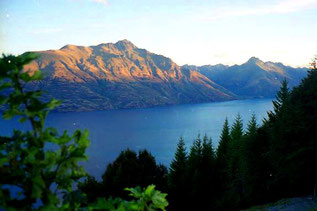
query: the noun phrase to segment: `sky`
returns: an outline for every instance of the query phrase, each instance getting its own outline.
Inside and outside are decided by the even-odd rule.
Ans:
[[[0,0],[0,53],[20,54],[27,51],[58,49],[67,44],[88,46],[128,39],[137,46],[168,57],[180,65],[186,64],[201,65],[222,63],[230,65],[243,63],[253,56],[257,57],[264,61],[274,61],[297,67],[302,66],[307,66],[317,52],[317,0],[160,0]]]

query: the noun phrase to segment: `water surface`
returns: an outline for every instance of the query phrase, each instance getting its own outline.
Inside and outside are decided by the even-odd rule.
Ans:
[[[217,146],[224,120],[227,116],[230,124],[231,124],[238,113],[242,115],[245,125],[254,112],[260,124],[264,116],[266,118],[266,112],[272,108],[271,99],[258,99],[254,100],[242,100],[216,103],[194,104],[152,108],[140,109],[129,109],[89,112],[51,113],[48,118],[47,125],[57,127],[59,131],[67,130],[72,132],[77,129],[88,129],[90,133],[91,145],[88,150],[89,161],[83,165],[89,173],[99,178],[105,170],[107,164],[115,159],[121,150],[129,148],[137,151],[141,149],[147,149],[154,155],[158,162],[163,164],[168,165],[173,157],[179,137],[183,136],[188,148],[198,134],[211,136],[215,147]],[[0,119],[0,135],[10,134],[13,128],[26,129],[30,129],[30,126],[20,124],[15,121],[7,121]]]

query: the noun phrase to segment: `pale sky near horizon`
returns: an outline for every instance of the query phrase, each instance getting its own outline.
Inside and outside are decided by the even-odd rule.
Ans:
[[[169,57],[179,65],[188,64],[200,65],[221,63],[226,64],[240,64],[255,56],[265,61],[273,61],[295,66],[307,66],[313,56],[317,54],[317,0],[161,0],[0,0],[0,53],[8,53],[19,54],[26,51],[58,49],[67,44],[82,45],[87,46],[127,39],[139,47]]]

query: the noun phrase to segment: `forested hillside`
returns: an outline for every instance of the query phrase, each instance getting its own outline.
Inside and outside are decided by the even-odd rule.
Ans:
[[[86,192],[88,197],[94,196],[107,197],[116,192],[112,184],[129,185],[136,185],[138,180],[143,181],[142,186],[157,182],[157,177],[161,178],[157,188],[168,193],[169,210],[236,210],[260,204],[277,200],[281,198],[308,195],[312,195],[316,192],[317,164],[317,137],[315,133],[317,126],[317,72],[315,62],[312,69],[298,87],[290,91],[285,80],[273,103],[274,109],[268,112],[268,118],[263,120],[263,123],[259,125],[254,114],[244,131],[242,118],[239,114],[230,126],[228,120],[225,120],[218,148],[214,150],[211,138],[198,136],[188,151],[181,137],[174,158],[170,165],[169,172],[155,163],[155,159],[148,153],[140,152],[138,160],[135,152],[123,151],[113,164],[109,164],[101,183],[91,178],[79,186],[82,191]],[[147,159],[140,159],[140,155],[146,155]],[[120,192],[114,196],[122,196]]]
[[[24,65],[36,57],[32,54],[25,54],[18,57],[6,56],[0,60],[0,89],[9,91],[9,95],[0,95],[1,104],[7,105],[3,115],[4,119],[16,118],[22,123],[28,121],[33,128],[29,131],[15,131],[11,137],[0,136],[0,169],[1,173],[0,184],[0,207],[25,210],[44,209],[77,210],[83,209],[96,210],[165,210],[166,206],[170,210],[237,210],[287,197],[310,195],[316,197],[317,179],[317,138],[316,134],[317,122],[317,75],[316,58],[312,64],[311,70],[301,84],[290,91],[286,79],[283,83],[273,102],[273,110],[268,112],[268,117],[259,125],[254,114],[244,131],[242,118],[238,113],[232,125],[225,119],[218,148],[214,150],[211,137],[198,135],[187,151],[183,138],[180,138],[174,158],[168,169],[164,166],[156,163],[155,159],[146,149],[137,153],[130,150],[123,151],[114,162],[110,163],[102,176],[102,181],[98,181],[87,174],[79,162],[87,159],[85,152],[89,144],[88,131],[76,131],[70,136],[67,131],[60,135],[55,128],[44,126],[47,115],[60,102],[54,99],[47,102],[42,101],[42,91],[25,91],[24,84],[41,79],[41,72],[34,72],[33,76],[21,71]],[[128,188],[129,196],[122,188],[140,186],[139,188]],[[152,184],[156,184],[157,189],[167,193],[167,202],[166,195],[156,190]]]

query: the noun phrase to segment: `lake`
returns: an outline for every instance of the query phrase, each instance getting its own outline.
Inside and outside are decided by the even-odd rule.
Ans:
[[[57,127],[59,131],[67,130],[72,132],[77,129],[88,129],[90,133],[91,146],[88,148],[89,161],[83,164],[88,172],[99,179],[105,170],[107,164],[115,159],[121,151],[128,148],[137,151],[143,149],[149,150],[155,157],[158,162],[168,166],[173,157],[179,137],[183,136],[188,149],[198,134],[212,136],[214,148],[217,146],[225,118],[228,117],[230,125],[239,112],[243,118],[245,126],[252,114],[255,113],[259,124],[261,123],[267,111],[272,109],[272,99],[256,99],[254,100],[240,100],[224,102],[197,104],[178,105],[172,106],[141,109],[129,109],[89,112],[51,113],[48,118],[47,125]],[[30,125],[23,125],[14,121],[6,121],[0,118],[0,135],[10,135],[13,128],[16,128],[25,130],[30,129]]]

